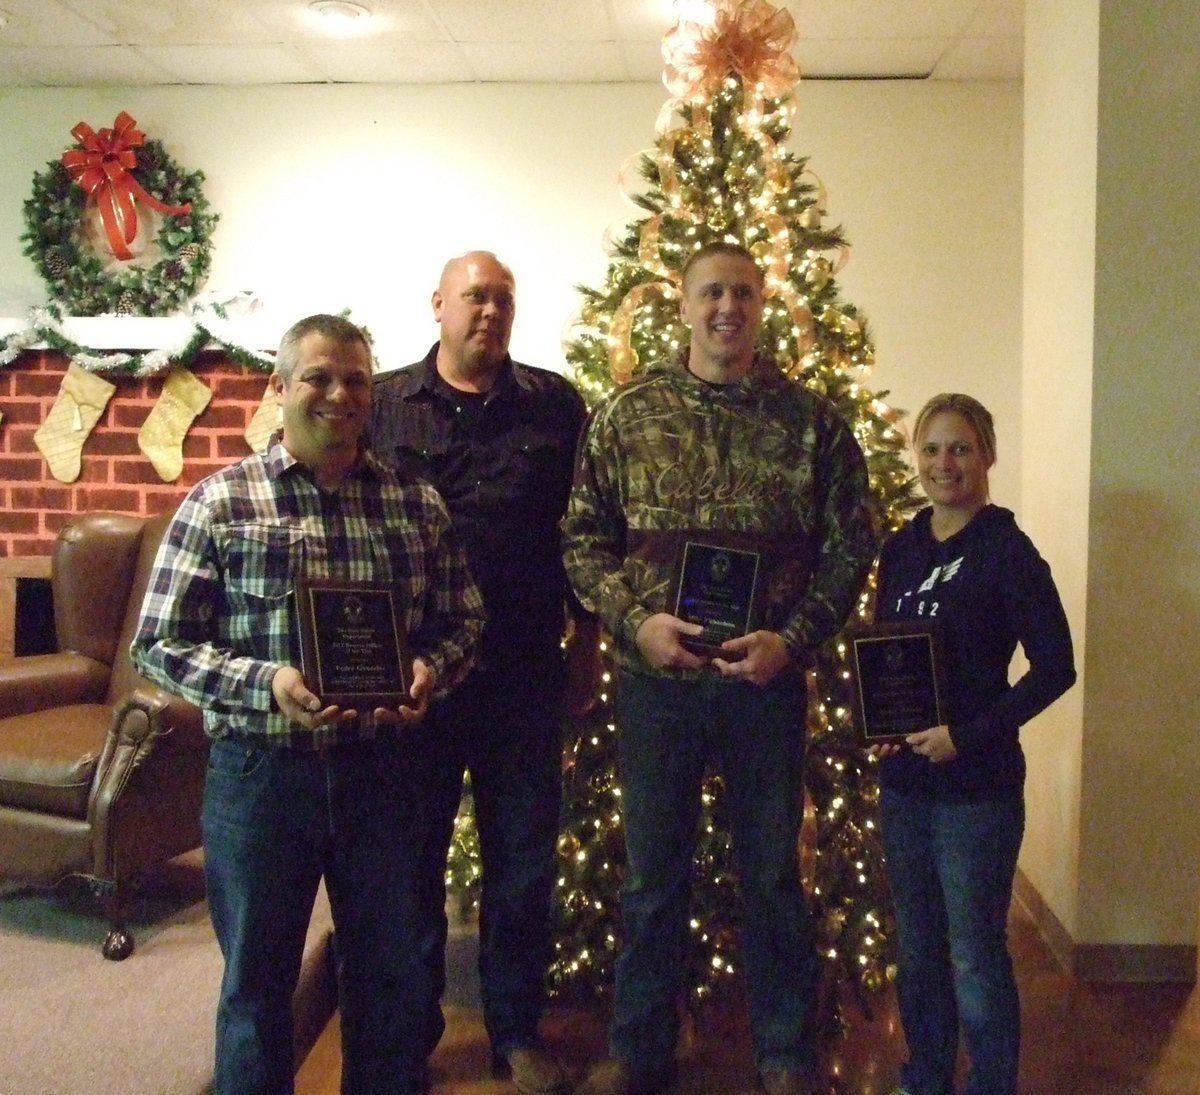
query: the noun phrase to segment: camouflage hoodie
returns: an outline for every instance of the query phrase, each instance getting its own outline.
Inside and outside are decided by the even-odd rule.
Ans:
[[[633,636],[649,615],[671,610],[670,591],[682,542],[719,533],[724,540],[760,551],[764,576],[761,627],[780,632],[793,657],[804,663],[810,651],[840,630],[860,591],[875,550],[867,502],[867,472],[861,450],[833,404],[784,376],[773,362],[758,358],[750,374],[734,385],[712,386],[690,374],[683,359],[659,365],[614,391],[592,411],[582,440],[571,498],[562,526],[567,574],[584,606],[600,615],[615,640],[619,664],[635,673],[688,673],[653,670],[636,649]]]

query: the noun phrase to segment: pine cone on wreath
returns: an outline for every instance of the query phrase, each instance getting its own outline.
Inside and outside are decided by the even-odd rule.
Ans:
[[[45,257],[45,266],[46,270],[52,277],[57,278],[65,276],[70,269],[69,265],[62,255],[56,251],[49,251]]]
[[[109,271],[80,231],[81,193],[76,185],[77,170],[86,171],[96,152],[83,140],[34,175],[32,196],[24,204],[26,230],[21,236],[25,253],[34,259],[53,298],[70,314],[80,316],[108,314],[139,315],[172,314],[198,290],[208,272],[209,240],[219,217],[211,212],[201,189],[203,172],[188,172],[172,160],[159,141],[146,140],[131,116],[121,111],[112,130],[126,152],[136,149],[134,170],[139,184],[155,201],[167,203],[161,211],[171,215],[163,220],[154,239],[162,256],[155,263]],[[183,229],[170,216],[188,214]],[[91,127],[79,122],[80,131],[94,137]],[[173,241],[186,240],[178,249]]]

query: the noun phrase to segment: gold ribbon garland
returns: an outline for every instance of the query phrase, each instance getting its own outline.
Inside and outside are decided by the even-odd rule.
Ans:
[[[638,284],[627,292],[613,314],[609,329],[609,362],[610,374],[615,384],[619,385],[631,379],[638,363],[638,356],[632,345],[632,330],[635,314],[651,292],[658,292],[667,300],[677,300],[681,293],[673,281],[657,280]]]
[[[676,158],[679,142],[689,135],[702,142],[712,134],[711,97],[727,79],[737,79],[753,97],[740,122],[741,132],[761,150],[767,192],[777,192],[787,187],[789,177],[784,150],[761,128],[765,99],[784,97],[801,77],[799,67],[789,52],[798,35],[791,14],[764,0],[716,0],[711,25],[682,20],[666,33],[661,47],[664,61],[663,83],[671,96],[657,118],[658,148],[655,156],[660,187],[670,211],[646,217],[638,231],[638,260],[658,279],[634,286],[617,305],[608,333],[610,374],[618,385],[631,377],[638,361],[632,342],[633,319],[650,291],[659,291],[668,299],[678,299],[681,291],[660,252],[659,239],[665,215],[677,216],[698,224],[702,218],[684,203]],[[786,308],[794,324],[801,355],[815,342],[814,320],[805,298],[789,283],[790,234],[786,221],[763,201],[758,212],[772,240],[766,266],[773,294]],[[672,118],[686,106],[691,106],[691,125],[672,126]],[[624,167],[619,175],[619,184],[627,197]]]

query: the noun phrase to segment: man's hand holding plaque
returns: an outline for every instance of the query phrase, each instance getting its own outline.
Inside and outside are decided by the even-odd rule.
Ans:
[[[316,716],[374,712],[402,719],[404,708],[422,712],[432,684],[429,668],[409,654],[397,588],[391,582],[369,582],[334,579],[311,579],[296,581],[296,620],[300,638],[302,682],[318,700],[315,709],[310,702],[300,705]]]
[[[700,630],[694,634],[680,633],[679,644],[699,657],[737,661],[745,656],[744,651],[723,650],[722,645],[727,640],[744,637],[756,628],[756,618],[759,607],[760,552],[696,538],[685,541],[681,547],[672,591],[670,611],[680,620],[699,626]]]

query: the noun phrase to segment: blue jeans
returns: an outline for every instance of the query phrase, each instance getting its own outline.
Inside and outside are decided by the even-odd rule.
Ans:
[[[419,1009],[427,996],[428,940],[420,937],[416,926],[415,867],[425,828],[411,770],[397,741],[390,738],[333,748],[324,754],[259,747],[227,738],[213,742],[204,793],[203,834],[210,915],[225,962],[216,1022],[215,1095],[289,1095],[293,1090],[292,998],[317,888],[324,875],[333,917],[338,964],[343,1058],[342,1091],[348,1095],[411,1095],[417,1091],[424,1060]]]
[[[915,1095],[952,1095],[960,1025],[970,1061],[966,1095],[1016,1095],[1020,1032],[1019,999],[1007,942],[1007,920],[1016,865],[1024,829],[1024,805],[1021,793],[998,800],[963,801],[904,794],[885,787],[881,796],[882,838],[897,916],[900,948],[898,1003],[910,1056],[900,1073],[900,1084]]]
[[[563,670],[560,656],[508,672],[476,668],[462,685],[436,705],[418,731],[414,757],[432,820],[433,835],[422,870],[425,922],[433,926],[441,944],[432,955],[432,992],[424,1012],[430,1018],[425,1047],[431,1052],[445,1027],[439,1004],[444,986],[444,947],[447,933],[445,879],[447,854],[463,789],[464,771],[470,775],[482,873],[479,924],[479,969],[484,1023],[495,1058],[537,1041],[551,947],[551,902],[557,871],[555,854],[562,794]]]
[[[618,961],[610,1042],[613,1055],[634,1065],[660,1071],[671,1065],[678,1031],[677,1009],[688,929],[689,880],[695,848],[702,782],[708,761],[716,761],[724,781],[735,865],[744,906],[743,946],[755,1060],[759,1068],[810,1068],[816,1059],[813,1019],[818,973],[815,935],[799,877],[798,850],[805,740],[805,686],[801,674],[789,674],[765,687],[713,677],[692,681],[622,674],[617,685],[615,707],[627,864],[620,898],[624,936]]]

